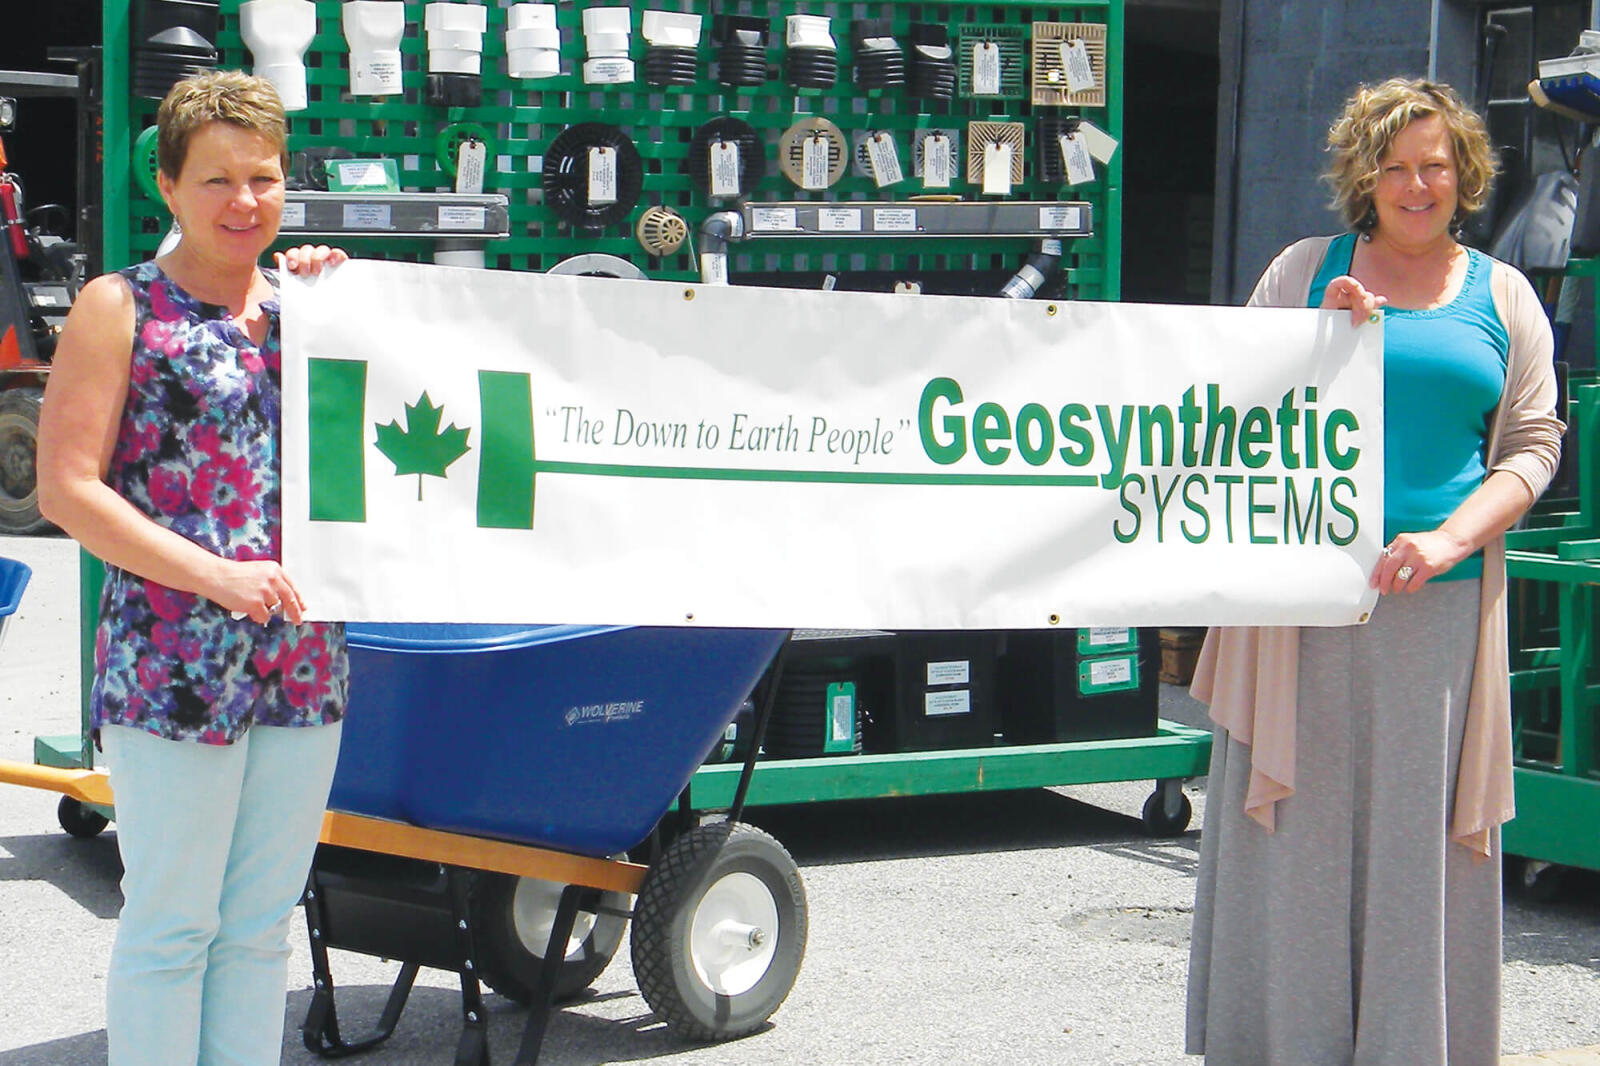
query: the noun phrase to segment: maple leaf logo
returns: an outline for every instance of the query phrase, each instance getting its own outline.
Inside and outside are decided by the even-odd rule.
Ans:
[[[396,420],[385,425],[375,424],[377,435],[376,446],[395,466],[395,476],[414,474],[418,477],[418,501],[422,500],[423,475],[445,478],[448,467],[471,448],[466,441],[470,430],[457,428],[453,423],[441,432],[442,407],[435,407],[424,390],[416,404],[405,405],[406,429],[402,430]]]

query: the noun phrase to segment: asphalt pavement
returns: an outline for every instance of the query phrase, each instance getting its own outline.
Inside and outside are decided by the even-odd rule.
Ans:
[[[661,1060],[684,1064],[1085,1064],[1089,1066],[1178,1066],[1200,1061],[1182,1054],[1183,991],[1204,782],[1186,788],[1197,813],[1190,831],[1170,841],[1143,837],[1138,818],[1150,781],[1054,789],[756,809],[750,815],[788,847],[801,868],[809,904],[810,934],[802,971],[789,998],[764,1029],[742,1040],[707,1047],[680,1043],[650,1013],[634,982],[626,944],[588,993],[553,1016],[541,1063],[558,1066]],[[57,827],[55,794],[13,786],[0,788],[0,1066],[87,1066],[104,1062],[104,976],[119,903],[115,825],[93,840],[72,839]],[[1580,873],[1552,903],[1509,900],[1506,908],[1504,1042],[1508,1065],[1600,1066],[1600,878]],[[33,736],[77,731],[77,548],[61,538],[0,538],[0,553],[33,565],[36,574],[0,654],[0,759],[31,761]],[[454,1061],[461,1003],[452,974],[425,970],[392,1039],[355,1061],[381,1066],[431,1066]],[[398,966],[392,962],[335,952],[340,1014],[350,1033],[376,1018]],[[301,1045],[297,1029],[310,999],[311,974],[304,922],[296,914],[283,1062],[296,1065],[321,1061]],[[512,1061],[526,1014],[507,999],[488,999],[492,1061]],[[1163,686],[1163,715],[1200,724],[1199,709],[1178,690]]]

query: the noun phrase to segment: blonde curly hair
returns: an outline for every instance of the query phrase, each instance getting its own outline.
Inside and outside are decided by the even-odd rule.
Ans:
[[[172,88],[159,106],[157,114],[157,161],[159,169],[170,178],[176,180],[185,161],[191,137],[202,127],[212,122],[225,122],[263,137],[277,149],[284,172],[289,170],[288,121],[278,93],[267,79],[234,70],[215,70],[201,73],[179,81]]]
[[[1450,136],[1457,169],[1457,221],[1483,208],[1499,165],[1483,121],[1448,84],[1396,77],[1374,85],[1360,85],[1328,132],[1327,147],[1334,157],[1325,177],[1335,189],[1331,204],[1352,230],[1371,230],[1377,221],[1372,195],[1378,182],[1380,161],[1389,150],[1396,136],[1415,119],[1440,116]]]

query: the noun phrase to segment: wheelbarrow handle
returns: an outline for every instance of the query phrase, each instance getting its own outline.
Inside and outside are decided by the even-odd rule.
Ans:
[[[15,784],[62,793],[82,803],[111,807],[114,801],[107,774],[102,771],[87,769],[67,769],[34,764],[0,760],[0,784]]]

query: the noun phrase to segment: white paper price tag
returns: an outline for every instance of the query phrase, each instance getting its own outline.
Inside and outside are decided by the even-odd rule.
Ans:
[[[998,45],[990,41],[980,41],[973,45],[972,80],[972,91],[974,95],[998,95],[1001,90],[1001,55]]]
[[[440,230],[484,230],[487,220],[487,209],[482,207],[442,205],[437,208],[437,225]]]
[[[391,228],[391,207],[387,204],[357,203],[345,203],[342,208],[342,218],[343,228],[347,230],[385,230]]]
[[[486,145],[482,140],[470,139],[462,142],[458,150],[457,163],[457,173],[454,191],[461,193],[483,193],[486,164]]]
[[[918,228],[916,209],[911,207],[873,208],[873,230],[880,233],[892,232],[916,233]]]
[[[1077,231],[1081,225],[1081,209],[1075,206],[1059,205],[1046,205],[1039,209],[1039,228],[1048,231]],[[1046,253],[1059,255],[1060,252],[1046,249]],[[1059,249],[1060,241],[1044,242],[1053,243]]]
[[[817,227],[820,232],[860,232],[862,227],[862,213],[860,208],[830,207],[819,207]]]
[[[821,190],[828,188],[830,142],[819,134],[807,138],[802,143],[802,187],[808,190]]]
[[[1087,120],[1080,120],[1077,132],[1079,137],[1083,139],[1091,155],[1101,164],[1109,164],[1118,147],[1119,143],[1116,139]]]
[[[383,163],[376,161],[366,161],[338,160],[334,162],[339,174],[339,179],[345,186],[366,186],[380,189],[386,185],[387,177]]]
[[[884,133],[875,133],[866,142],[869,162],[876,185],[880,188],[895,184],[904,179],[896,147],[892,137]]]
[[[706,284],[724,285],[728,284],[727,263],[726,255],[700,255],[702,282]]]
[[[1093,181],[1095,176],[1092,158],[1083,138],[1075,134],[1064,134],[1058,138],[1066,172],[1067,184],[1075,186]]]
[[[739,149],[736,142],[714,142],[709,147],[709,196],[721,198],[736,197],[740,194],[739,179]]]
[[[1094,89],[1096,83],[1091,60],[1087,47],[1080,38],[1060,43],[1060,55],[1068,88],[1073,93]]]
[[[754,232],[778,232],[793,231],[798,228],[797,214],[795,209],[791,207],[784,208],[751,206],[751,227]]]
[[[296,203],[285,203],[280,217],[280,228],[303,228],[306,224],[306,205],[303,201]]]
[[[992,142],[984,146],[983,187],[983,194],[1002,196],[1009,195],[1012,187],[1011,180],[1013,150],[1010,144]]]
[[[617,179],[616,164],[617,154],[614,149],[604,146],[595,146],[588,149],[588,191],[587,200],[590,205],[608,205],[617,203]]]
[[[952,146],[949,138],[943,135],[932,135],[923,140],[923,183],[926,188],[950,188],[952,179]]]

